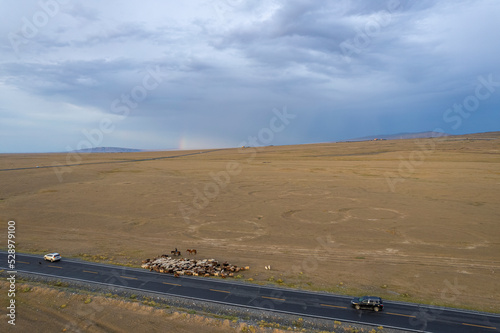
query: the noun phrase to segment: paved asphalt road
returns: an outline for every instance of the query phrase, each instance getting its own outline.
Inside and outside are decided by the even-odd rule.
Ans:
[[[5,273],[11,271],[26,272],[63,278],[123,287],[166,295],[172,295],[232,305],[262,309],[304,316],[382,326],[420,332],[448,332],[452,333],[469,332],[500,332],[500,315],[426,306],[406,303],[385,301],[385,309],[379,313],[367,310],[356,311],[350,307],[350,297],[253,285],[230,280],[184,276],[177,278],[170,275],[157,273],[146,270],[91,263],[63,258],[60,262],[46,262],[42,257],[17,253],[14,269],[8,268],[7,253],[0,251],[0,268]]]

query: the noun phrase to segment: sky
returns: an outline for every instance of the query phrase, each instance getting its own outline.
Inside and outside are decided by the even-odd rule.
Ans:
[[[0,145],[0,153],[61,152],[102,146],[160,150],[296,144],[339,141],[370,135],[431,131],[459,134],[500,130],[500,1],[417,1],[395,0],[375,1],[251,0],[121,1],[20,0],[0,2]]]

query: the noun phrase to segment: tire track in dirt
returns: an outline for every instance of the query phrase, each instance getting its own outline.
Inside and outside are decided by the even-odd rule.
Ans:
[[[41,169],[52,168],[71,167],[89,165],[112,164],[128,163],[132,163],[148,161],[152,161],[166,159],[170,159],[189,156],[203,154],[211,153],[215,152],[230,149],[228,148],[224,148],[222,149],[218,149],[196,152],[170,156],[165,156],[152,158],[136,159],[126,160],[110,161],[92,162],[82,163],[64,164],[41,166],[27,167],[0,169],[0,171],[16,171],[20,170]]]

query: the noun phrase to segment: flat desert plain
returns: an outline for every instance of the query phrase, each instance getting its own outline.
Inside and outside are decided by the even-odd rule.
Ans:
[[[349,294],[377,294],[385,298],[473,308],[486,311],[499,311],[500,291],[500,132],[424,139],[331,143],[305,145],[254,147],[215,150],[90,154],[65,153],[57,154],[0,154],[0,220],[16,220],[17,252],[42,253],[56,251],[64,256],[126,264],[140,265],[141,260],[178,249],[186,256],[185,249],[195,248],[199,253],[191,258],[211,258],[250,268],[240,278],[292,287]],[[5,222],[0,245],[5,249],[7,228]]]

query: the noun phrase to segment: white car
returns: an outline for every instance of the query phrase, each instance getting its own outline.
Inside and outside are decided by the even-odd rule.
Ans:
[[[52,262],[61,260],[61,257],[59,253],[49,253],[44,256],[44,260],[50,261]]]

